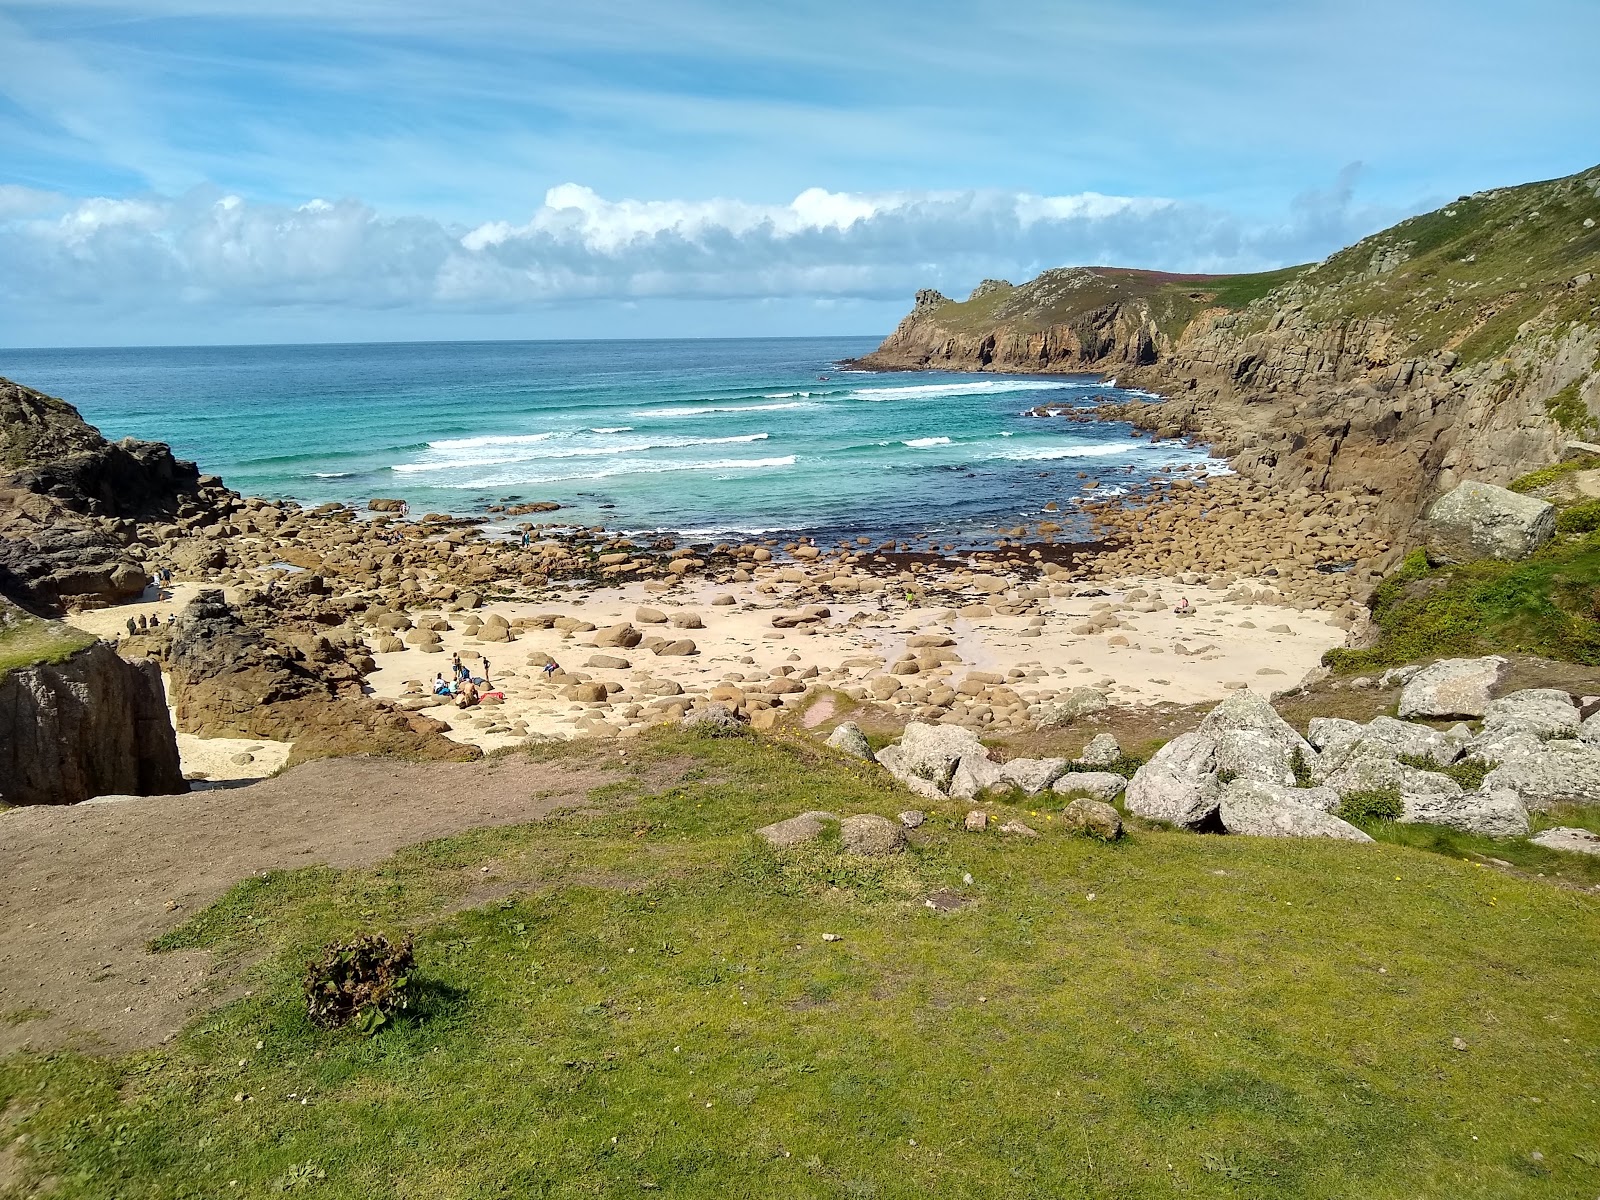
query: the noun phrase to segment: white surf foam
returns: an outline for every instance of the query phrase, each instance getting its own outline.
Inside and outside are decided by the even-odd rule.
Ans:
[[[683,406],[635,411],[629,415],[642,418],[665,417],[688,417],[714,414],[790,410],[817,407],[809,403],[796,401],[767,404],[735,405],[707,405]]]
[[[530,444],[546,441],[555,436],[553,431],[527,435],[487,435],[456,439],[448,439],[427,442],[427,447],[432,450],[447,451],[484,448],[488,447]]]
[[[462,490],[540,485],[606,479],[620,476],[695,471],[745,471],[788,468],[796,464],[797,455],[758,459],[725,459],[705,461],[670,463],[638,461],[616,463],[598,470],[569,473],[503,473],[496,475],[478,475],[457,481],[441,482],[436,485]]]
[[[910,448],[928,448],[936,446],[951,444],[951,438],[944,436],[936,436],[903,440],[901,444]]]
[[[850,393],[854,398],[871,401],[932,398],[968,395],[982,395],[1096,386],[1077,382],[1057,380],[1045,381],[995,380],[921,385],[907,385],[857,388]]]
[[[1123,454],[1142,447],[1134,444],[1111,444],[1040,448],[1008,451],[986,457],[1017,461],[1042,461],[1086,457],[1099,457]]]
[[[633,444],[548,450],[539,449],[493,457],[475,456],[449,456],[435,460],[395,465],[390,470],[405,474],[451,471],[535,461],[616,456],[668,449],[678,449],[701,446],[750,443],[769,439],[768,432],[710,438],[668,437]]]
[[[589,432],[597,434],[614,434],[633,431],[633,427],[627,426],[618,426],[614,427],[590,427]]]

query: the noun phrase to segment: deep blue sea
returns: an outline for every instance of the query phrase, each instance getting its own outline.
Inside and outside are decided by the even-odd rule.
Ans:
[[[1038,516],[1050,500],[1069,514],[1086,478],[1100,480],[1102,496],[1171,464],[1204,462],[1204,452],[1131,438],[1127,426],[1029,418],[1024,411],[1044,402],[1086,403],[1114,392],[1096,377],[1056,378],[842,371],[836,363],[874,348],[876,338],[389,344],[0,351],[0,375],[68,400],[108,436],[161,440],[243,493],[316,502],[402,496],[420,511],[480,512],[491,503],[553,499],[567,508],[558,518],[630,531],[661,529],[703,536],[791,531],[879,537],[929,531],[962,543]]]

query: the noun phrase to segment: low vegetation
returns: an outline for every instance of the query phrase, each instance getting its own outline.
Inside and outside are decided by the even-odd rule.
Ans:
[[[708,739],[672,732],[634,743],[587,810],[533,826],[481,830],[405,851],[369,871],[312,867],[251,878],[161,940],[161,947],[210,950],[224,966],[230,1000],[169,1045],[121,1058],[19,1055],[0,1062],[1,1139],[28,1139],[16,1155],[22,1192],[45,1180],[56,1197],[676,1196],[871,1197],[957,1196],[1552,1197],[1600,1193],[1594,1138],[1600,1011],[1592,1002],[1600,933],[1593,896],[1405,845],[1213,837],[1140,828],[1115,845],[1064,835],[1052,807],[995,812],[1039,828],[1039,838],[961,832],[959,810],[934,811],[908,853],[881,861],[850,858],[831,840],[779,855],[750,835],[753,827],[806,809],[893,814],[908,801],[878,773],[781,737]],[[372,1035],[316,1028],[302,996],[305,963],[325,944],[371,930],[415,936],[410,1005]],[[682,782],[654,791],[645,774],[670,759]]]
[[[1438,657],[1517,652],[1590,665],[1600,664],[1600,535],[1590,534],[1574,540],[1563,538],[1521,562],[1483,561],[1451,566],[1431,566],[1424,551],[1415,551],[1376,589],[1370,607],[1381,636],[1376,646],[1364,649],[1334,649],[1325,654],[1324,663],[1340,673],[1359,673]]]
[[[95,638],[60,622],[38,618],[8,605],[0,605],[0,679],[13,670],[40,664],[50,665],[59,664],[94,643]]]

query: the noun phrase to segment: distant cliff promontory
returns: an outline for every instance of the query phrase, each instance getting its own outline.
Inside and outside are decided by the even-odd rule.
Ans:
[[[1202,436],[1243,471],[1283,487],[1363,488],[1382,495],[1384,520],[1404,527],[1428,498],[1467,477],[1503,482],[1560,456],[1564,442],[1594,436],[1600,415],[1600,166],[1566,178],[1479,193],[1399,224],[1315,264],[1256,275],[1204,276],[1092,267],[1050,270],[1022,285],[986,280],[963,302],[926,290],[893,334],[859,365],[877,368],[1109,373],[1167,396],[1162,405],[1136,406],[1126,416],[1153,430]]]

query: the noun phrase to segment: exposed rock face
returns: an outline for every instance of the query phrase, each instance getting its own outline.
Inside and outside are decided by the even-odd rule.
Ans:
[[[1240,781],[1223,788],[1220,798],[1220,820],[1227,833],[1266,837],[1324,837],[1367,842],[1373,840],[1354,826],[1317,807],[1299,802],[1297,789],[1259,781]]]
[[[227,604],[219,590],[204,590],[177,616],[168,657],[172,696],[180,730],[208,737],[258,737],[295,742],[290,762],[345,754],[388,753],[459,761],[480,758],[480,750],[444,738],[445,725],[426,716],[387,709],[362,696],[358,674],[312,641],[304,648],[281,645]]]
[[[1563,179],[1482,193],[1379,233],[1313,267],[1249,279],[1236,291],[1223,279],[1096,268],[1055,269],[1012,289],[981,289],[964,303],[921,292],[915,309],[863,365],[892,369],[935,368],[1016,372],[1101,371],[1165,394],[1164,403],[1131,405],[1118,414],[1153,432],[1200,435],[1244,474],[1283,490],[1366,490],[1379,502],[1375,520],[1388,532],[1406,534],[1426,501],[1470,477],[1500,484],[1557,458],[1568,437],[1587,434],[1600,418],[1600,242],[1582,220],[1600,221],[1600,167]]]
[[[1452,564],[1490,558],[1507,561],[1521,559],[1551,540],[1555,532],[1555,507],[1546,501],[1469,479],[1432,503],[1426,511],[1422,529],[1429,555]]]
[[[1445,659],[1430,665],[1413,676],[1403,689],[1398,707],[1399,717],[1448,718],[1452,717],[1481,718],[1488,709],[1492,690],[1506,664],[1506,660],[1498,655],[1473,659]]]
[[[114,603],[139,595],[148,583],[136,522],[191,521],[207,514],[228,495],[214,480],[203,483],[195,464],[177,461],[165,445],[128,439],[110,444],[67,403],[0,378],[0,593],[39,612],[58,611],[64,605]]]
[[[14,669],[0,676],[0,801],[9,804],[66,804],[108,794],[169,794],[187,792],[157,665],[150,661],[128,663],[106,644],[97,641],[57,664],[42,664]]]

